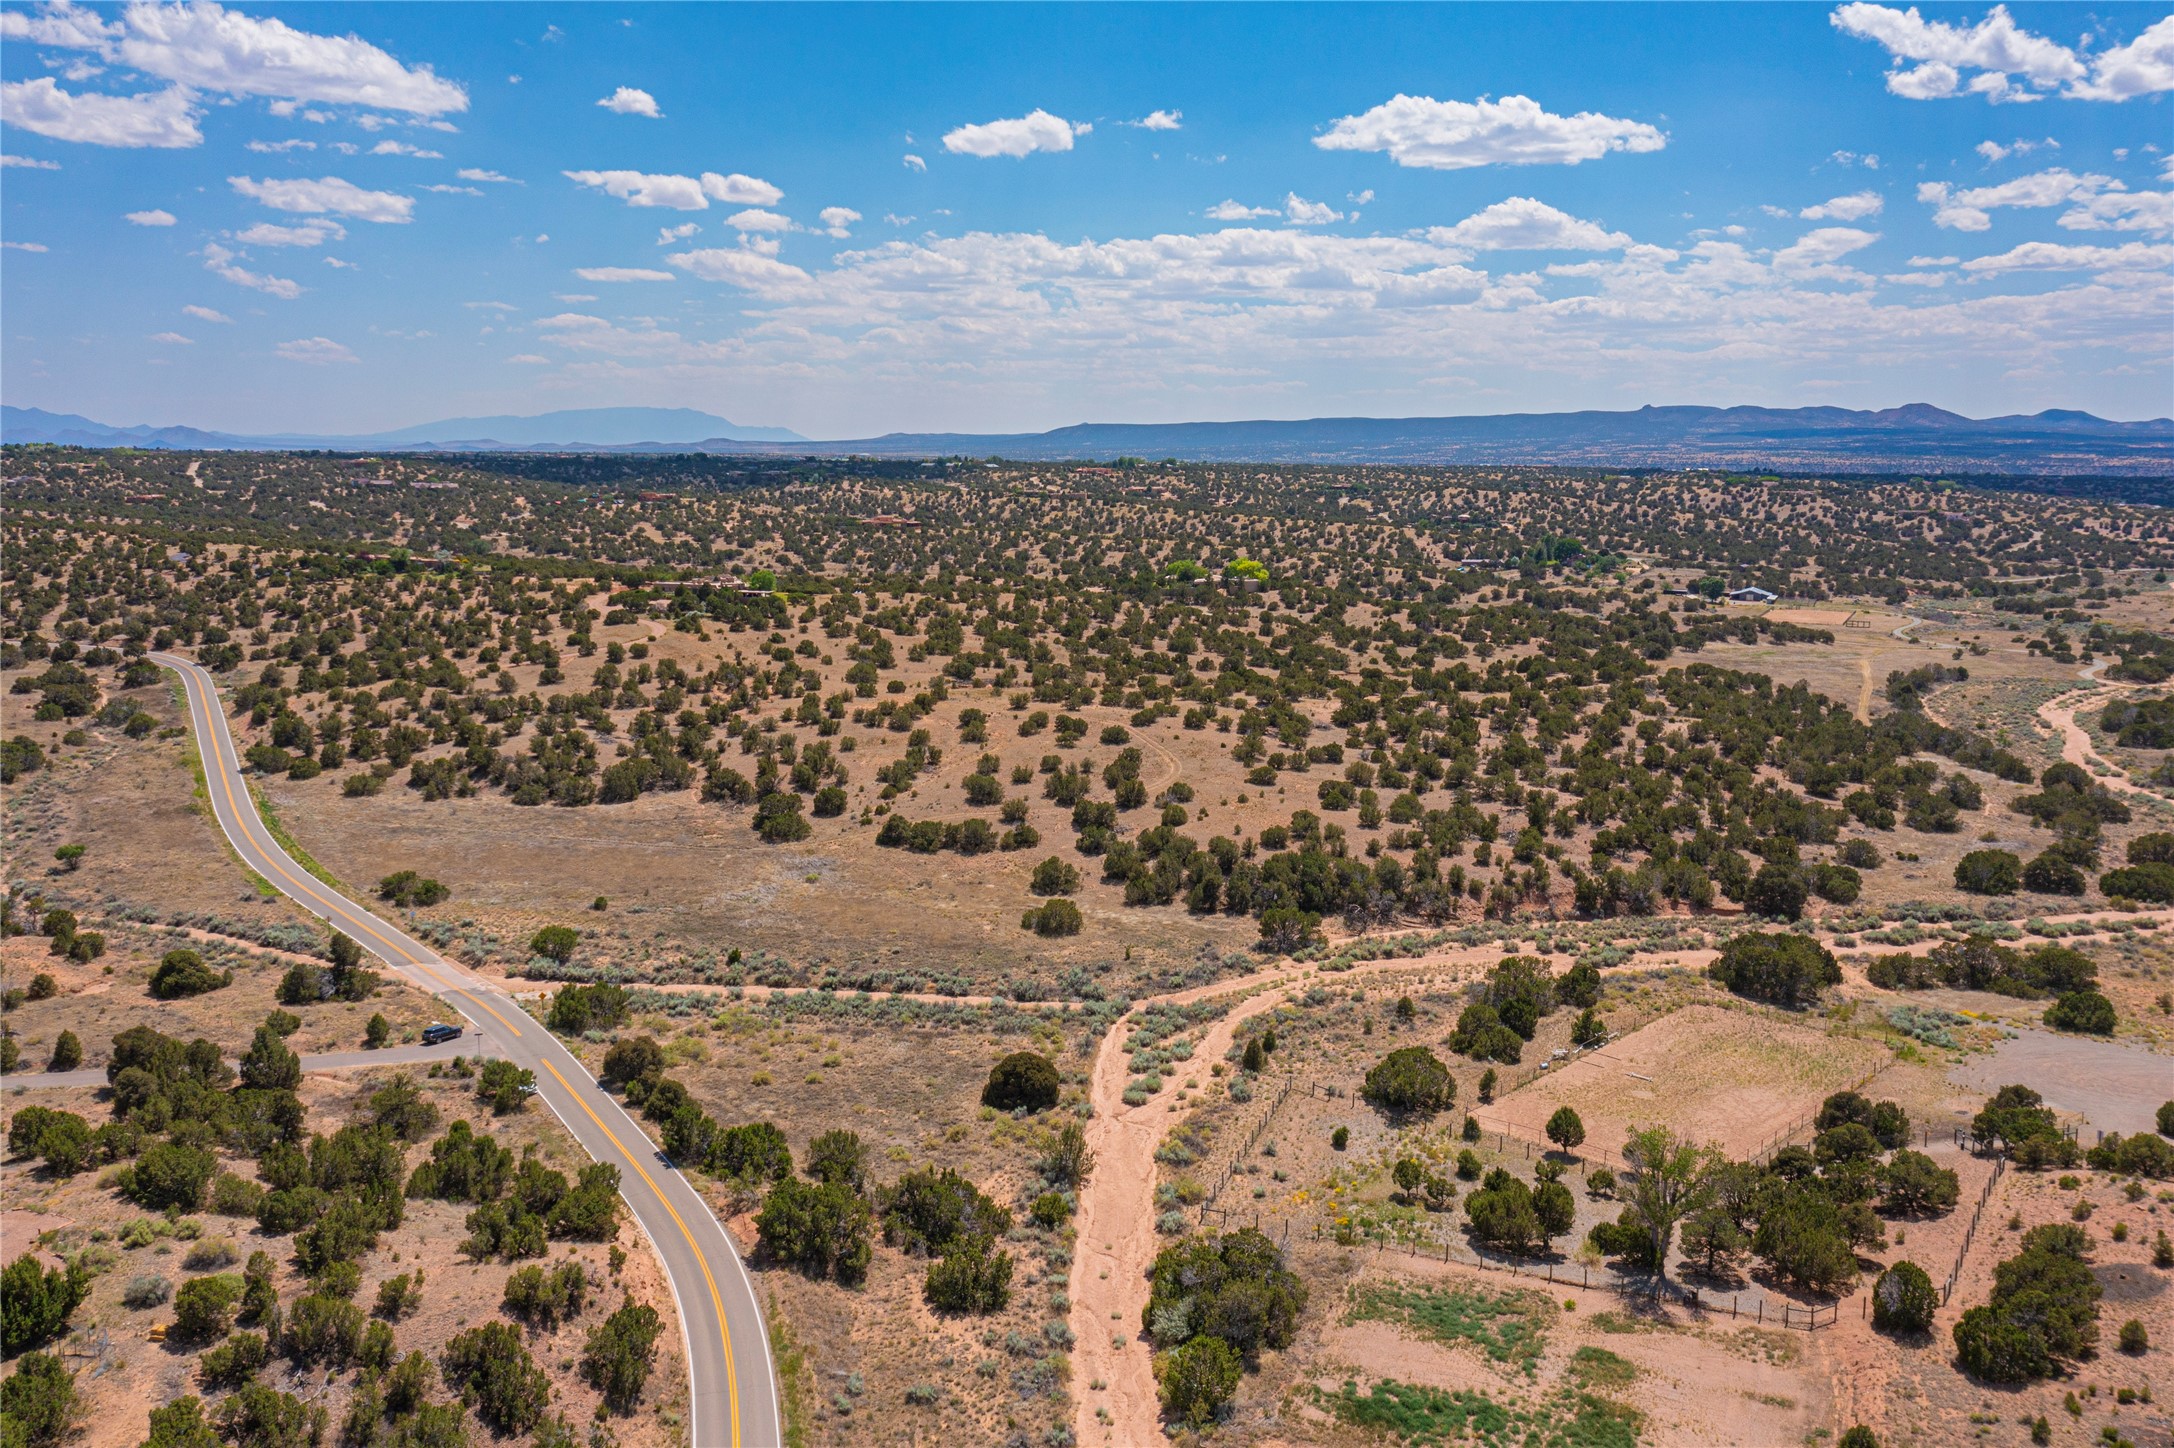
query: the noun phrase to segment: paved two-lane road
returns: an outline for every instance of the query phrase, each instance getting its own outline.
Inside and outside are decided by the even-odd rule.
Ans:
[[[691,1448],[776,1448],[784,1438],[766,1330],[754,1286],[726,1232],[703,1200],[566,1048],[501,992],[309,874],[271,837],[250,800],[213,680],[199,665],[169,653],[150,656],[183,680],[214,815],[245,864],[307,910],[358,941],[401,975],[458,1009],[490,1051],[534,1072],[539,1095],[593,1158],[619,1168],[622,1194],[664,1265],[686,1334],[691,1398],[689,1422]]]

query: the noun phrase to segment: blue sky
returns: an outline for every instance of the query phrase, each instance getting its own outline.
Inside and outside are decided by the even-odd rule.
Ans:
[[[1883,406],[1923,400],[1975,415],[2075,406],[2115,417],[2165,416],[2174,393],[2174,19],[2163,6],[1542,6],[215,5],[0,6],[0,388],[8,401],[99,418],[256,431],[363,431],[454,415],[628,404],[688,406],[827,438],[906,430],[1028,431],[1082,421],[1475,413],[1672,403]]]

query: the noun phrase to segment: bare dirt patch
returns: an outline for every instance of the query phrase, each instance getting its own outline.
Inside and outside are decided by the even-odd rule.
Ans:
[[[1473,1113],[1486,1129],[1530,1136],[1542,1131],[1553,1112],[1566,1104],[1579,1113],[1591,1142],[1612,1147],[1632,1128],[1665,1123],[1695,1139],[1714,1142],[1737,1158],[1751,1153],[1816,1108],[1826,1094],[1860,1083],[1889,1057],[1886,1048],[1788,1022],[1771,1013],[1694,1005],[1657,1020],[1597,1051],[1549,1071]]]

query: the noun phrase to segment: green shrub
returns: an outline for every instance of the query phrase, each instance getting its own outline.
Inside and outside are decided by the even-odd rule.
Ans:
[[[667,1065],[663,1047],[653,1037],[643,1034],[623,1038],[611,1045],[604,1058],[599,1078],[606,1086],[621,1086],[644,1077],[661,1074]]]
[[[1747,933],[1731,938],[1709,970],[1709,975],[1736,994],[1788,1007],[1807,1005],[1823,988],[1841,983],[1840,967],[1831,953],[1810,938],[1788,933]]]
[[[1444,1064],[1427,1047],[1417,1046],[1394,1050],[1368,1071],[1360,1094],[1376,1108],[1389,1112],[1429,1113],[1448,1108],[1455,1100],[1455,1081]]]
[[[518,1269],[507,1277],[501,1305],[508,1314],[532,1324],[551,1329],[579,1315],[585,1303],[590,1283],[581,1261],[569,1259],[554,1269],[535,1264]]]
[[[211,1342],[224,1337],[232,1328],[235,1310],[241,1299],[244,1283],[239,1274],[218,1274],[195,1277],[183,1283],[174,1296],[175,1319],[174,1330],[184,1341]]]
[[[1069,937],[1079,934],[1084,924],[1084,917],[1078,906],[1069,899],[1055,898],[1022,914],[1021,927],[1047,938]]]
[[[496,1115],[506,1115],[523,1109],[535,1088],[534,1072],[503,1059],[492,1059],[484,1063],[476,1078],[475,1094],[480,1099],[487,1101]]]
[[[813,1277],[833,1277],[848,1286],[864,1279],[871,1257],[872,1212],[866,1200],[847,1186],[837,1183],[810,1183],[789,1175],[769,1190],[755,1222],[761,1243],[767,1253]]]
[[[2107,871],[2099,879],[2099,888],[2104,895],[2155,904],[2174,903],[2174,863],[2156,861]]]
[[[2058,1030],[2111,1036],[2116,1026],[2116,1011],[2110,1000],[2098,991],[2075,991],[2062,996],[2046,1010],[2043,1017],[2045,1024]]]
[[[0,1436],[9,1448],[56,1448],[65,1438],[78,1406],[74,1375],[59,1356],[33,1351],[19,1360],[14,1371],[0,1385]]]
[[[924,1297],[931,1307],[942,1312],[984,1315],[1000,1311],[1010,1302],[1009,1286],[1013,1272],[1013,1258],[1007,1253],[995,1250],[989,1238],[977,1236],[955,1240],[939,1259],[928,1268],[924,1283]]]
[[[232,983],[233,971],[215,971],[205,964],[200,954],[193,949],[181,948],[166,952],[149,977],[149,991],[155,997],[163,1001],[191,997],[226,987]]]
[[[1985,895],[2007,895],[2016,893],[2022,883],[2022,860],[2012,852],[1996,849],[1982,849],[1969,852],[1960,859],[1954,869],[1954,885],[1966,893]]]
[[[402,908],[426,907],[443,902],[449,895],[447,888],[434,878],[421,877],[415,870],[402,870],[381,879],[377,888],[379,898]]]
[[[1208,1426],[1235,1391],[1243,1370],[1239,1356],[1219,1337],[1202,1335],[1154,1358],[1153,1369],[1165,1413],[1196,1428]]]
[[[443,1348],[439,1364],[448,1385],[457,1391],[487,1427],[502,1435],[528,1434],[541,1420],[548,1406],[551,1388],[548,1377],[534,1362],[513,1325],[494,1322],[456,1334]]]
[[[202,1400],[191,1395],[178,1398],[164,1406],[150,1409],[148,1435],[141,1448],[222,1448],[222,1439],[204,1415]]]
[[[1035,895],[1047,897],[1071,895],[1079,889],[1081,881],[1080,872],[1076,867],[1053,855],[1036,866],[1029,887]]]
[[[591,1030],[608,1030],[624,1025],[630,1013],[628,993],[623,987],[610,984],[562,986],[553,997],[548,1023],[551,1030],[565,1035],[580,1036]]]
[[[992,1069],[981,1094],[981,1104],[1003,1111],[1027,1110],[1037,1112],[1057,1105],[1061,1081],[1057,1068],[1049,1059],[1035,1052],[1021,1051],[1005,1056]]]
[[[311,1293],[294,1300],[286,1314],[280,1345],[286,1356],[300,1365],[322,1364],[338,1370],[350,1364],[361,1347],[366,1319],[358,1306],[332,1293]]]
[[[2024,1234],[2019,1254],[1998,1264],[1989,1303],[1967,1310],[1953,1329],[1960,1365],[1973,1376],[1989,1382],[2021,1382],[2052,1375],[2060,1364],[2087,1356],[2097,1343],[2098,1303],[2104,1291],[2087,1264],[2089,1238],[2081,1227],[2065,1224],[2035,1227]]]
[[[563,965],[570,961],[579,944],[579,933],[571,927],[553,925],[540,928],[530,939],[529,948],[532,955],[543,957]]]
[[[1475,1002],[1463,1008],[1455,1029],[1446,1044],[1450,1050],[1476,1060],[1488,1060],[1511,1064],[1519,1063],[1525,1038],[1503,1023],[1495,1007],[1484,1002]]]
[[[628,1301],[589,1333],[580,1364],[584,1379],[601,1393],[607,1408],[624,1415],[636,1406],[654,1363],[656,1341],[662,1329],[661,1317],[653,1307]]]
[[[1142,1315],[1142,1326],[1152,1331],[1173,1321],[1184,1323],[1182,1334],[1157,1333],[1158,1343],[1200,1337],[1220,1338],[1238,1357],[1290,1346],[1309,1295],[1302,1281],[1286,1267],[1281,1249],[1268,1237],[1251,1228],[1225,1234],[1203,1234],[1162,1249],[1150,1272],[1151,1293]]]
[[[1873,1325],[1877,1330],[1904,1333],[1921,1333],[1929,1330],[1939,1304],[1938,1295],[1927,1273],[1913,1262],[1902,1260],[1883,1271],[1874,1286],[1871,1299]]]
[[[877,1211],[883,1222],[885,1241],[912,1253],[941,1254],[959,1240],[976,1236],[994,1238],[1009,1230],[1012,1220],[1007,1210],[981,1192],[974,1183],[951,1168],[923,1167],[907,1173],[879,1194]]]
[[[200,1209],[208,1185],[218,1170],[217,1160],[210,1152],[167,1142],[148,1147],[138,1158],[128,1175],[128,1195],[138,1204],[150,1210],[174,1209],[188,1213]]]

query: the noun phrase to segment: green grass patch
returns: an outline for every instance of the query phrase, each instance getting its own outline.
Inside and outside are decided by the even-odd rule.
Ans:
[[[1473,1441],[1495,1448],[1514,1442],[1513,1428],[1522,1426],[1519,1416],[1481,1393],[1466,1390],[1448,1391],[1384,1379],[1373,1383],[1363,1396],[1354,1382],[1347,1381],[1338,1395],[1315,1390],[1320,1407],[1349,1424],[1392,1434],[1403,1442],[1421,1446]]]
[[[334,889],[346,893],[346,888],[338,878],[318,863],[293,837],[283,825],[270,801],[257,788],[244,782],[264,826],[282,849],[316,879]]]
[[[1552,1299],[1535,1292],[1416,1286],[1372,1282],[1353,1289],[1348,1320],[1384,1320],[1444,1344],[1468,1343],[1497,1363],[1511,1366],[1531,1377],[1535,1372],[1549,1325],[1557,1309]]]
[[[1643,1420],[1639,1413],[1624,1405],[1583,1392],[1562,1394],[1549,1403],[1549,1410],[1534,1437],[1526,1440],[1529,1448],[1635,1448]]]
[[[1626,1334],[1673,1330],[1673,1325],[1663,1320],[1608,1310],[1591,1315],[1588,1320],[1594,1328],[1602,1332],[1612,1334]]]
[[[1598,1387],[1618,1387],[1629,1384],[1636,1378],[1638,1369],[1630,1361],[1607,1349],[1595,1346],[1578,1348],[1571,1359],[1570,1370],[1584,1385]]]
[[[810,1370],[805,1353],[784,1321],[777,1302],[773,1296],[766,1313],[773,1360],[780,1382],[784,1448],[808,1448],[813,1394]]]
[[[1373,1382],[1363,1395],[1355,1382],[1347,1381],[1338,1394],[1312,1389],[1316,1405],[1346,1423],[1388,1435],[1413,1448],[1443,1448],[1452,1444],[1494,1448],[1636,1448],[1644,1419],[1629,1407],[1583,1391],[1558,1390],[1535,1407],[1499,1403],[1483,1393],[1469,1390],[1447,1390],[1384,1379]]]

